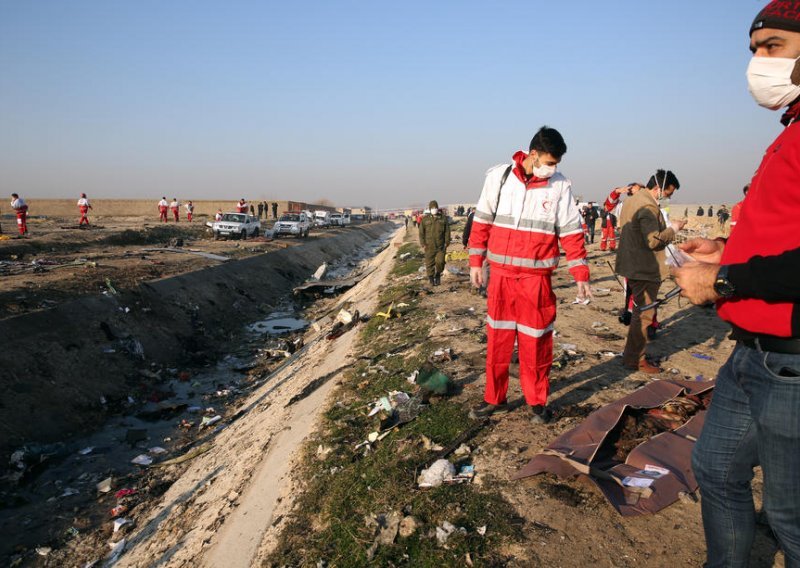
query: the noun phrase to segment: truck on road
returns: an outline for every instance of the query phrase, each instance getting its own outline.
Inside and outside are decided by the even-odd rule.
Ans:
[[[249,236],[255,237],[259,235],[261,226],[259,218],[255,216],[243,213],[224,213],[219,221],[215,221],[211,227],[215,240],[222,238],[236,238],[245,239]]]

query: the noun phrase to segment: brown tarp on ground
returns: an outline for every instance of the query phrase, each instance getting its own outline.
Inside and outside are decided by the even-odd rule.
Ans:
[[[602,446],[630,409],[642,409],[657,408],[673,398],[688,394],[698,395],[710,392],[715,382],[695,382],[676,380],[662,380],[650,383],[633,393],[590,414],[581,425],[561,435],[540,454],[536,456],[512,478],[519,479],[547,472],[563,478],[585,476],[597,486],[621,515],[626,516],[655,513],[677,501],[681,492],[695,492],[698,485],[691,469],[691,451],[703,427],[706,410],[700,410],[678,429],[658,434],[634,448],[623,463],[615,463],[609,459],[608,445]],[[627,476],[644,477],[636,472],[649,465],[668,469],[670,473],[655,480],[648,490],[624,487],[621,481]]]

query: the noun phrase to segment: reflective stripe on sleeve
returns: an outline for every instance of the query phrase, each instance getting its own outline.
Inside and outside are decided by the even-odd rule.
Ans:
[[[485,256],[487,251],[487,249],[483,248],[470,248],[468,251],[469,255],[476,255]]]
[[[588,260],[584,258],[585,259],[581,259],[570,261],[568,263],[568,268],[572,268],[578,266],[588,266]]]

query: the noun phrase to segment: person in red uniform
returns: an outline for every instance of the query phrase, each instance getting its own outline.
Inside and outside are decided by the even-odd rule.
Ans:
[[[159,216],[160,222],[168,222],[167,211],[168,213],[169,204],[164,195],[158,204]]]
[[[11,196],[12,199],[11,206],[14,210],[16,214],[18,229],[20,237],[24,237],[28,234],[27,223],[27,217],[28,207],[24,200],[16,193],[12,193]]]
[[[174,220],[176,223],[179,222],[179,212],[180,204],[176,197],[174,197],[172,202],[170,204],[170,209],[173,215]]]
[[[239,201],[236,205],[236,209],[238,213],[244,213],[246,214],[248,212],[249,206],[244,198],[243,198],[239,200]]]
[[[734,231],[733,230],[738,222],[741,213],[741,209],[744,202],[744,198],[732,207],[731,214],[730,231]],[[744,196],[746,197],[750,187],[750,183],[744,186],[743,191]]]
[[[186,203],[185,207],[187,212],[187,221],[191,223],[193,219],[193,216],[194,206],[191,200],[190,200]]]
[[[760,465],[763,476],[763,510],[785,556],[785,566],[800,566],[800,284],[800,238],[796,216],[786,213],[800,211],[800,87],[797,72],[800,59],[800,18],[794,2],[773,1],[758,14],[750,29],[750,47],[754,55],[748,67],[749,90],[759,105],[774,110],[789,107],[782,120],[785,129],[767,150],[753,178],[734,231],[728,240],[695,239],[680,246],[697,261],[673,270],[683,295],[696,304],[715,301],[719,317],[731,324],[736,348],[719,372],[703,431],[693,451],[693,469],[702,493],[702,513],[708,551],[706,567],[747,566],[756,531],[756,515],[751,486],[755,467]]]
[[[88,210],[93,208],[92,207],[85,193],[82,193],[80,198],[77,203],[79,210],[80,214],[79,227],[84,225],[89,226],[88,214]]]
[[[508,410],[506,398],[509,379],[509,368],[516,341],[519,349],[520,381],[526,403],[531,407],[533,424],[547,423],[553,415],[547,405],[553,350],[553,326],[556,315],[556,298],[552,290],[551,277],[560,260],[559,242],[565,251],[568,269],[577,283],[579,298],[590,298],[589,272],[579,210],[572,194],[570,181],[555,169],[567,149],[561,134],[552,128],[542,127],[533,138],[528,152],[520,151],[513,156],[513,163],[496,166],[488,171],[476,209],[469,241],[470,278],[474,287],[479,288],[484,284],[483,262],[489,260],[491,277],[488,285],[486,383],[483,403],[471,410],[470,417],[479,418]]]

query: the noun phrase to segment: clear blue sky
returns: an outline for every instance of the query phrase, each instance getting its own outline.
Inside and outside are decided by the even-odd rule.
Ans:
[[[560,129],[570,147],[561,168],[584,198],[601,200],[613,186],[648,177],[656,167],[673,168],[683,185],[675,202],[736,202],[767,146],[780,130],[779,115],[756,107],[747,90],[748,28],[764,1],[506,1],[230,1],[0,0],[0,191],[36,198],[71,197],[84,190],[92,197],[159,198],[165,194],[185,199],[226,198],[327,198],[339,204],[394,207],[436,199],[443,203],[476,201],[486,170],[526,146],[542,123]]]

